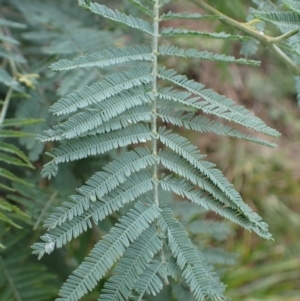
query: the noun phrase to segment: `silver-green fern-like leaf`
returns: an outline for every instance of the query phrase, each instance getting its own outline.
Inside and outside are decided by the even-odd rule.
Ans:
[[[181,29],[169,27],[170,28],[162,28],[161,33],[162,36],[175,37],[199,37],[206,38],[223,39],[227,40],[228,39],[249,40],[250,38],[245,36],[237,35],[233,35],[222,32],[218,33],[213,32],[215,33],[204,32],[193,30]]]
[[[142,236],[141,236],[133,243],[129,247],[125,252],[123,257],[119,261],[114,270],[114,275],[108,279],[108,280],[105,284],[101,294],[98,300],[101,301],[114,301],[127,300],[132,293],[133,289],[136,288],[138,282],[143,272],[147,269],[149,264],[155,255],[162,249],[163,245],[162,241],[156,236],[156,231],[151,227],[144,231]]]
[[[198,148],[191,144],[188,139],[182,137],[177,134],[172,134],[171,131],[166,131],[163,127],[159,132],[159,137],[161,141],[175,152],[180,155],[188,161],[191,165],[195,167],[215,185],[217,189],[223,192],[227,199],[228,200],[223,203],[227,206],[229,206],[235,210],[239,210],[241,214],[245,215],[254,226],[252,231],[258,231],[258,235],[264,235],[268,230],[265,223],[261,222],[261,218],[257,214],[253,212],[249,206],[244,203],[241,197],[238,192],[234,189],[233,185],[224,177],[220,170],[216,169],[214,164],[201,160],[206,157],[200,154]]]
[[[113,118],[92,130],[89,130],[82,134],[80,135],[82,136],[86,136],[100,134],[107,132],[106,133],[124,128],[132,124],[135,124],[139,122],[148,122],[150,121],[152,116],[150,111],[149,110],[149,106],[145,105],[140,105],[127,110],[119,115]]]
[[[162,68],[157,75],[161,78],[167,80],[185,89],[191,93],[200,97],[204,100],[199,102],[200,98],[187,99],[192,94],[177,93],[177,91],[166,88],[160,91],[159,92],[159,97],[181,102],[185,104],[189,104],[202,110],[204,113],[216,115],[230,121],[237,123],[254,130],[274,137],[278,137],[280,136],[279,132],[269,127],[260,119],[254,116],[245,107],[236,105],[232,100],[221,95],[210,89],[205,89],[204,85],[189,79],[186,76],[178,74],[175,70],[169,69]]]
[[[145,45],[138,45],[131,47],[127,47],[119,49],[111,48],[95,53],[88,54],[77,58],[72,61],[68,60],[61,60],[57,62],[50,65],[50,68],[55,71],[70,70],[77,68],[96,67],[106,67],[117,64],[121,64],[130,61],[134,61],[138,60],[143,61],[152,61],[153,57],[151,52],[151,48]]]
[[[138,148],[126,153],[104,166],[103,171],[95,173],[84,185],[77,189],[77,190],[80,195],[75,195],[70,197],[72,202],[64,203],[55,213],[51,214],[49,218],[46,219],[45,223],[45,227],[52,229],[64,222],[68,219],[71,220],[76,216],[82,215],[85,211],[89,209],[93,202],[97,200],[103,200],[103,196],[112,191],[121,184],[127,181],[132,174],[147,168],[155,163],[156,159],[150,152],[148,148]]]
[[[223,296],[224,290],[225,288],[213,270],[213,268],[207,264],[203,258],[201,258],[199,253],[193,245],[183,227],[174,217],[171,209],[165,206],[161,208],[163,210],[159,219],[158,223],[167,236],[168,245],[173,256],[176,260],[176,262],[182,272],[182,276],[190,287],[192,293],[197,301],[203,301],[207,299],[216,300],[226,300]]]
[[[118,147],[123,147],[132,144],[151,140],[151,130],[145,125],[139,123],[123,129],[108,133],[103,136],[88,136],[71,140],[61,145],[57,148],[54,148],[50,154],[48,154],[54,158],[50,162],[45,165],[42,171],[42,176],[50,178],[57,173],[57,165],[60,163],[72,161],[88,157],[88,156],[101,154]]]
[[[197,13],[181,12],[177,13],[170,11],[167,13],[162,14],[161,19],[162,20],[175,20],[180,19],[195,20],[210,19],[214,19],[218,18],[218,17],[211,15],[202,15]]]
[[[130,89],[141,85],[150,83],[153,79],[152,77],[150,68],[144,67],[138,67],[126,72],[120,73],[108,76],[102,81],[91,86],[87,86],[74,92],[66,97],[59,100],[50,108],[50,112],[51,112],[57,115],[68,114],[76,111],[80,108],[84,108],[90,105],[99,103],[104,100],[116,95],[126,90],[130,94]]]
[[[259,144],[271,147],[275,147],[277,146],[273,143],[257,138],[249,134],[246,134],[238,130],[232,128],[216,121],[212,120],[200,115],[195,116],[195,113],[190,112],[185,114],[184,111],[178,111],[172,110],[172,108],[165,107],[158,110],[158,115],[164,122],[168,122],[174,125],[182,127],[203,133],[214,133],[220,135],[232,137],[242,139],[253,142]]]
[[[54,251],[128,204],[131,208],[108,233],[95,245],[90,254],[62,286],[57,301],[77,301],[93,289],[109,270],[114,267],[112,274],[105,283],[98,301],[119,301],[132,300],[141,301],[145,294],[157,295],[168,282],[168,276],[184,280],[197,301],[211,300],[216,301],[227,300],[224,296],[224,287],[209,263],[223,263],[216,259],[216,254],[211,256],[195,248],[180,222],[174,218],[172,211],[164,205],[166,191],[171,191],[186,199],[194,214],[211,210],[251,231],[267,239],[271,239],[268,227],[243,201],[239,194],[215,165],[204,160],[205,156],[186,138],[158,126],[160,121],[204,133],[211,132],[221,135],[243,139],[274,148],[272,143],[235,129],[200,115],[199,112],[216,116],[258,132],[275,137],[279,136],[278,132],[268,126],[244,107],[237,105],[231,100],[172,70],[161,68],[159,58],[165,56],[253,65],[260,65],[256,61],[194,49],[184,49],[174,46],[160,44],[160,35],[164,40],[171,36],[247,40],[251,38],[233,34],[208,32],[175,28],[162,28],[159,23],[164,20],[180,19],[198,20],[216,17],[190,13],[168,13],[160,15],[160,7],[169,2],[168,0],[148,0],[148,4],[140,0],[128,1],[149,18],[150,22],[91,1],[79,0],[79,5],[89,11],[108,19],[138,30],[152,40],[152,46],[141,45],[119,48],[107,48],[101,45],[97,51],[92,39],[98,35],[96,30],[82,29],[76,24],[76,30],[71,30],[68,38],[62,35],[52,36],[50,45],[43,50],[50,54],[61,53],[68,57],[52,64],[51,69],[55,71],[66,71],[58,79],[63,83],[59,93],[72,91],[78,85],[78,89],[57,101],[49,110],[55,115],[68,115],[38,138],[42,141],[63,141],[48,154],[52,160],[43,167],[42,176],[50,178],[56,174],[60,163],[77,160],[134,144],[151,142],[151,147],[138,147],[124,153],[95,173],[67,201],[62,203],[46,220],[44,225],[49,230],[33,248],[39,258]],[[188,220],[187,229],[194,235],[210,232],[215,239],[226,240],[229,228],[222,222],[212,224],[206,221]],[[96,75],[99,68],[111,67],[121,63],[120,70],[129,65],[129,71],[115,71]],[[75,41],[80,41],[82,51],[79,57],[73,59]],[[83,68],[93,68],[88,76],[84,76]],[[165,87],[164,80],[180,88]],[[174,174],[165,176],[160,173],[166,169]],[[153,194],[153,199],[146,198],[149,192]],[[224,262],[233,258],[224,255]]]
[[[86,259],[73,273],[64,284],[61,289],[57,301],[76,301],[93,289],[115,262],[119,260],[129,246],[148,228],[154,220],[160,216],[160,210],[157,206],[151,205],[145,205],[141,203],[137,203],[134,208],[129,211],[110,231],[109,234],[105,235],[101,241],[96,244]]]
[[[152,260],[144,272],[139,279],[139,280],[133,289],[138,293],[134,295],[128,300],[137,301],[141,301],[143,297],[146,293],[150,295],[156,296],[162,289],[163,288],[163,284],[162,280],[163,278],[167,284],[167,271],[164,264],[160,261],[156,260]]]
[[[183,179],[175,179],[170,175],[160,181],[161,186],[164,190],[168,191],[172,191],[177,194],[199,205],[208,210],[211,210],[239,225],[250,231],[253,231],[262,237],[271,240],[272,236],[269,232],[267,224],[263,222],[259,216],[252,213],[252,221],[239,210],[233,208],[229,206],[225,206],[213,197],[210,196],[200,191],[195,189],[195,185],[190,184],[189,182]]]
[[[163,166],[172,172],[176,173],[182,177],[188,180],[195,185],[197,185],[203,190],[211,194],[215,199],[228,206],[232,206],[231,205],[230,201],[224,192],[216,187],[216,186],[211,180],[211,179],[202,173],[195,167],[189,162],[173,151],[171,150],[165,150],[159,154],[160,161]]]
[[[277,25],[289,25],[296,26],[298,27],[300,23],[300,14],[298,14],[294,12],[276,12],[278,11],[271,12],[267,12],[255,11],[254,13],[254,17],[266,21],[273,23]]]
[[[146,21],[145,20],[121,13],[117,10],[113,10],[108,8],[104,5],[101,5],[97,3],[91,3],[89,6],[85,4],[82,0],[80,0],[79,3],[82,6],[94,13],[102,16],[106,18],[117,22],[122,23],[130,27],[137,29],[150,35],[153,35],[153,28],[151,24]]]
[[[249,60],[242,58],[237,59],[235,57],[222,54],[216,54],[212,52],[204,51],[199,51],[196,49],[190,49],[186,50],[173,45],[163,45],[159,47],[159,55],[168,56],[187,58],[192,58],[204,60],[228,62],[233,62],[237,64],[244,64],[257,66],[261,65],[259,61]]]
[[[93,203],[88,209],[84,208],[80,214],[72,217],[68,216],[70,220],[64,222],[56,225],[57,221],[56,217],[61,218],[60,210],[65,214],[69,213],[68,206],[74,209],[73,203],[68,202],[64,203],[64,207],[58,208],[57,213],[54,213],[49,217],[45,226],[49,227],[48,233],[41,237],[45,242],[35,243],[33,246],[34,252],[40,259],[45,253],[50,254],[56,248],[60,248],[67,243],[92,227],[92,221],[97,224],[110,214],[117,211],[125,205],[135,200],[142,195],[153,189],[153,186],[150,173],[146,171],[141,171],[134,174],[127,179],[127,181],[121,184],[111,192],[103,196],[101,200]],[[77,201],[77,204],[82,204],[82,197],[74,195],[72,199]]]
[[[101,125],[105,125],[106,122],[110,122],[112,118],[117,116],[133,107],[151,103],[153,96],[152,92],[147,92],[144,87],[137,87],[139,88],[132,89],[130,94],[126,91],[115,96],[104,100],[91,108],[89,108],[84,111],[70,117],[67,121],[55,126],[51,129],[44,132],[44,135],[39,135],[38,138],[41,142],[67,139],[71,139],[86,134],[90,131],[100,127]]]

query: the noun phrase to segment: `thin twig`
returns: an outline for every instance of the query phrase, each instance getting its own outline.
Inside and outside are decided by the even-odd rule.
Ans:
[[[300,67],[287,56],[275,43],[278,43],[298,33],[300,29],[294,29],[284,34],[277,37],[273,37],[266,35],[262,33],[252,26],[254,24],[261,20],[255,19],[249,22],[243,23],[239,22],[220,12],[206,3],[202,0],[191,0],[194,4],[200,7],[211,14],[219,16],[219,20],[223,23],[232,27],[238,29],[259,41],[265,46],[271,50],[275,55],[297,75],[300,75]]]
[[[9,105],[11,98],[11,96],[13,89],[14,88],[10,87],[6,95],[3,106],[1,110],[0,117],[0,127],[1,125],[4,121]]]

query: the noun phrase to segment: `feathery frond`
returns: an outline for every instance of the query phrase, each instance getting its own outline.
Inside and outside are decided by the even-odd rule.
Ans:
[[[253,142],[259,144],[271,147],[276,147],[276,145],[270,142],[256,138],[253,136],[234,129],[230,127],[216,121],[210,120],[204,116],[198,115],[196,117],[194,113],[188,113],[186,114],[182,111],[172,111],[167,107],[158,110],[158,115],[164,122],[168,122],[174,125],[182,127],[203,133],[214,133],[218,135],[222,135],[237,138],[242,139]]]
[[[214,32],[212,33],[193,30],[181,29],[169,27],[170,28],[162,28],[161,34],[162,36],[177,37],[199,37],[206,38],[223,39],[227,40],[228,39],[249,40],[250,38],[246,36],[237,35],[233,35],[222,32],[218,33]]]
[[[131,94],[124,92],[111,98],[104,100],[90,109],[89,108],[84,111],[72,116],[66,121],[56,126],[52,130],[45,131],[44,136],[40,135],[39,134],[38,139],[44,142],[49,141],[67,139],[71,139],[82,135],[101,126],[101,125],[105,126],[105,123],[111,121],[111,119],[127,111],[133,107],[145,104],[150,103],[153,98],[153,94],[150,92],[146,92],[145,88],[138,87],[138,89],[132,89]]]
[[[33,244],[34,254],[38,254],[39,259],[46,253],[49,254],[56,248],[60,248],[67,243],[92,227],[92,220],[96,224],[106,218],[110,214],[118,210],[128,203],[134,201],[138,197],[151,190],[153,187],[150,174],[145,171],[140,171],[127,179],[127,181],[118,186],[114,191],[102,197],[101,201],[92,203],[90,207],[68,221],[55,225],[56,214],[59,218],[61,217],[60,213],[63,212],[65,214],[72,211],[68,208],[74,209],[73,203],[64,203],[64,207],[57,208],[57,214],[53,213],[47,220],[48,232],[40,238],[46,242]],[[83,197],[77,196],[77,203],[82,202]],[[72,196],[74,200],[76,196]]]
[[[185,58],[192,58],[204,60],[228,62],[233,62],[237,64],[242,64],[258,66],[260,65],[260,61],[249,60],[242,58],[238,59],[232,56],[228,56],[223,54],[217,54],[212,52],[204,51],[199,51],[196,49],[190,49],[186,50],[173,45],[163,45],[159,47],[159,55],[168,56],[180,57]]]
[[[200,115],[202,113],[213,115],[257,132],[276,137],[280,135],[244,107],[173,70],[169,70],[159,65],[161,56],[216,61],[259,66],[257,61],[193,49],[185,49],[172,45],[163,45],[160,38],[183,37],[214,38],[224,40],[236,39],[250,42],[253,38],[221,32],[205,32],[175,28],[162,28],[159,22],[167,20],[201,20],[217,17],[183,12],[161,14],[160,10],[169,0],[129,0],[128,2],[136,7],[134,11],[146,14],[148,21],[88,0],[79,0],[79,5],[87,10],[110,20],[138,30],[143,36],[146,44],[139,44],[140,36],[134,39],[137,45],[127,46],[123,40],[112,45],[107,42],[110,31],[81,28],[78,20],[71,20],[66,27],[60,30],[64,13],[58,11],[51,15],[35,16],[50,42],[43,49],[43,53],[63,55],[63,59],[50,65],[53,71],[64,71],[56,78],[61,85],[59,92],[63,97],[51,106],[50,112],[61,117],[58,124],[38,135],[40,141],[54,143],[54,148],[47,154],[52,158],[42,169],[42,176],[50,178],[56,175],[60,163],[78,160],[125,147],[114,154],[111,162],[94,171],[92,176],[66,202],[62,202],[43,223],[48,229],[39,242],[33,245],[33,252],[40,258],[71,241],[112,214],[120,214],[119,222],[96,244],[88,256],[62,286],[57,301],[77,301],[94,289],[111,268],[112,273],[104,285],[98,301],[109,301],[142,300],[145,294],[157,295],[168,282],[168,275],[187,285],[197,301],[211,300],[215,301],[228,300],[224,296],[224,286],[209,264],[228,264],[234,260],[227,253],[218,261],[217,254],[221,254],[220,250],[211,248],[211,257],[204,245],[196,250],[179,220],[175,219],[166,202],[173,208],[172,193],[177,194],[194,203],[181,202],[188,209],[180,211],[179,217],[194,239],[209,236],[216,240],[225,240],[231,232],[226,223],[200,220],[198,214],[205,214],[209,209],[266,239],[271,239],[267,224],[248,206],[222,173],[213,163],[204,161],[205,156],[188,139],[159,126],[160,121],[202,133],[212,133],[246,140],[270,147],[276,147],[273,143],[246,133]],[[34,32],[26,33],[26,38],[36,42],[43,36]],[[149,143],[149,147],[137,147],[130,151],[124,148],[134,144]],[[181,88],[165,87],[165,81]],[[47,27],[48,22],[56,29],[52,32]],[[161,175],[167,170],[175,175]],[[56,25],[54,15],[60,17]],[[94,68],[86,74],[85,68]],[[28,3],[27,11],[34,8]],[[19,154],[15,153],[18,160],[22,160]]]
[[[73,202],[63,203],[62,207],[57,208],[56,212],[50,215],[51,216],[45,220],[45,227],[52,229],[64,222],[68,219],[71,220],[76,216],[80,216],[87,210],[90,208],[91,204],[97,200],[103,200],[103,196],[114,190],[117,187],[121,188],[121,191],[128,188],[119,187],[119,185],[127,181],[131,175],[154,164],[156,160],[147,148],[137,148],[124,154],[115,160],[103,167],[104,172],[98,172],[91,177],[84,185],[76,190],[81,194],[72,196],[70,198]],[[135,175],[133,179],[137,179]]]
[[[232,203],[233,208],[242,208],[246,211],[251,211],[249,207],[245,206],[239,194],[222,174],[220,170],[216,169],[214,164],[202,160],[207,156],[201,154],[197,147],[191,144],[189,140],[177,134],[172,134],[171,131],[166,131],[163,127],[159,132],[159,137],[161,142],[188,161],[192,166],[196,168],[214,184],[217,188],[221,190]]]
[[[63,285],[60,291],[58,301],[74,301],[78,300],[88,292],[92,290],[102,278],[105,274],[124,253],[127,248],[141,235],[143,231],[147,229],[154,220],[160,216],[160,209],[156,206],[148,206],[141,203],[137,203],[134,208],[129,211],[111,230],[109,234],[105,235],[101,241],[97,243],[86,259],[73,273]]]
[[[154,260],[149,264],[137,283],[134,288],[138,295],[131,296],[131,300],[136,301],[141,301],[145,293],[154,295],[155,296],[161,291],[163,287],[163,282],[162,284],[161,278],[165,279],[166,282],[167,278],[167,272],[165,267],[163,263],[159,261],[155,260]]]
[[[161,15],[161,20],[173,20],[180,19],[195,20],[210,19],[214,19],[218,17],[211,15],[203,15],[196,13],[191,13],[185,12],[175,13],[171,11],[167,12],[169,13],[165,13]]]
[[[149,106],[145,105],[140,105],[127,110],[118,116],[112,118],[106,122],[92,130],[89,130],[80,136],[84,136],[100,134],[107,132],[107,133],[112,131],[121,129],[136,123],[144,121],[145,122],[149,122],[151,119],[151,113],[149,110]]]
[[[116,266],[113,277],[112,275],[105,284],[101,294],[98,300],[101,301],[116,301],[127,300],[131,294],[134,288],[140,287],[137,283],[139,280],[141,283],[140,277],[148,267],[151,260],[163,246],[162,241],[158,238],[155,230],[151,227],[144,231],[142,236],[141,236],[134,242],[133,242],[125,252],[124,255]],[[148,276],[150,274],[144,273]]]
[[[50,109],[51,112],[57,115],[68,114],[77,111],[78,108],[84,108],[92,104],[96,104],[102,101],[118,94],[126,90],[130,95],[130,89],[134,87],[140,86],[143,84],[147,84],[152,81],[151,70],[145,67],[138,67],[127,72],[111,75],[106,77],[102,82],[96,83],[89,87],[87,86],[79,90],[78,90],[64,98],[61,99],[53,105]]]
[[[269,235],[267,226],[256,213],[253,212],[249,206],[245,204],[239,194],[222,174],[220,170],[216,169],[214,164],[201,160],[205,157],[200,154],[199,150],[188,141],[187,139],[175,134],[170,133],[170,131],[165,131],[161,128],[159,135],[161,141],[175,152],[184,158],[193,166],[199,170],[199,172],[209,179],[209,181],[204,181],[200,178],[193,178],[188,171],[183,168],[178,167],[176,170],[187,176],[201,187],[211,193],[225,205],[237,210],[242,214],[246,216],[254,226],[254,231],[258,231],[258,234],[264,237]],[[172,158],[173,162],[177,160],[171,155],[166,154],[167,159]],[[218,194],[218,188],[225,196]],[[216,186],[215,190],[209,183],[210,182]],[[184,167],[184,162],[180,161],[180,162]]]
[[[88,136],[77,139],[71,140],[64,144],[52,150],[53,154],[49,154],[54,158],[50,162],[45,165],[42,171],[42,176],[50,178],[57,173],[57,165],[60,163],[72,161],[84,158],[90,155],[96,155],[101,154],[118,147],[122,147],[139,142],[145,142],[151,140],[151,132],[149,128],[142,124],[137,124],[126,128],[108,133],[104,137],[100,136]]]
[[[147,46],[143,45],[139,45],[132,47],[127,47],[119,49],[110,48],[99,52],[85,55],[77,58],[72,61],[68,60],[61,60],[57,62],[50,65],[50,68],[55,71],[69,70],[77,68],[96,67],[106,67],[111,65],[120,64],[124,63],[124,62],[140,60],[143,61],[152,61],[151,48]]]
[[[101,5],[97,3],[91,3],[89,6],[85,4],[82,0],[79,0],[79,4],[83,7],[92,12],[99,15],[117,22],[122,23],[126,25],[135,29],[137,29],[150,35],[153,35],[153,28],[151,24],[146,21],[145,20],[121,13],[117,10],[112,11],[114,10],[108,8],[104,5]]]
[[[203,190],[209,193],[217,200],[218,200],[224,204],[230,205],[230,200],[226,196],[223,191],[219,190],[214,184],[211,179],[202,173],[195,167],[181,156],[170,150],[165,150],[159,154],[160,161],[162,165],[171,171],[175,173],[188,180],[195,185],[197,185]]]
[[[224,286],[216,275],[211,266],[209,266],[196,250],[192,244],[182,226],[174,217],[171,210],[167,207],[163,207],[158,223],[167,236],[168,240],[168,245],[172,254],[176,259],[176,263],[182,271],[182,276],[189,285],[191,290],[197,301],[203,301],[207,298],[214,300],[227,300],[223,298]]]
[[[205,194],[200,191],[195,189],[195,186],[186,181],[182,179],[176,179],[169,176],[161,180],[161,186],[164,190],[168,191],[172,191],[180,196],[185,197],[189,200],[204,207],[205,209],[214,211],[220,215],[238,224],[248,230],[256,232],[260,236],[267,239],[272,239],[272,237],[268,230],[268,226],[266,223],[262,222],[259,216],[252,212],[252,220],[249,220],[248,216],[238,210],[228,206],[225,206],[214,198]]]
[[[164,89],[159,92],[159,96],[165,98],[176,101],[177,100],[186,104],[191,103],[192,107],[197,105],[197,108],[202,110],[204,113],[216,115],[225,119],[266,134],[272,136],[277,137],[281,135],[275,130],[269,127],[260,119],[252,115],[245,107],[236,105],[233,101],[217,93],[210,89],[204,89],[204,85],[198,83],[193,80],[189,80],[186,76],[177,73],[171,69],[169,70],[162,68],[157,75],[161,78],[169,81],[204,99],[204,101],[197,101],[200,99],[194,98],[188,100],[189,94],[178,93],[176,90]]]
[[[259,18],[261,20],[267,21],[275,24],[288,25],[299,26],[300,20],[300,14],[299,14],[292,12],[276,12],[278,11],[270,12],[265,12],[255,11],[254,16],[255,18]]]

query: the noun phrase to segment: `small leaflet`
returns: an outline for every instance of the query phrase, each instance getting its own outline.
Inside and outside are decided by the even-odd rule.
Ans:
[[[55,243],[53,242],[49,242],[45,244],[45,251],[48,255],[49,254],[54,250]]]
[[[92,194],[90,197],[90,201],[93,202],[97,201],[96,200],[96,196]]]

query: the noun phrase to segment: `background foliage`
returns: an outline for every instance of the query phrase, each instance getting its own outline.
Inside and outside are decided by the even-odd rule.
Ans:
[[[50,181],[40,178],[41,167],[48,159],[42,151],[52,149],[53,143],[40,144],[33,137],[57,122],[48,112],[48,108],[59,97],[79,87],[101,78],[111,71],[105,69],[103,74],[93,70],[89,74],[70,71],[57,74],[48,69],[48,65],[60,58],[74,58],[80,55],[113,46],[120,46],[142,41],[143,37],[139,35],[131,36],[127,28],[116,28],[114,23],[92,16],[68,0],[62,1],[59,6],[52,1],[23,0],[21,6],[18,0],[0,1],[1,13],[0,18],[20,22],[20,26],[0,25],[5,37],[0,40],[1,62],[0,77],[2,83],[0,87],[1,99],[4,100],[13,84],[19,86],[12,92],[11,101],[6,116],[7,123],[11,119],[10,134],[22,132],[22,137],[5,135],[5,142],[23,151],[22,156],[16,151],[9,153],[10,157],[21,160],[15,165],[0,162],[8,171],[22,179],[6,178],[2,183],[12,189],[2,189],[0,193],[0,213],[8,219],[0,222],[0,242],[4,248],[0,250],[0,300],[47,300],[54,300],[63,281],[82,260],[100,236],[104,235],[118,217],[116,215],[94,227],[80,238],[39,262],[30,255],[30,247],[43,232],[41,223],[50,212],[89,177],[91,173],[101,168],[109,159],[105,155],[101,160],[87,159],[61,166],[57,177]],[[227,295],[236,300],[299,300],[300,293],[299,226],[300,165],[296,164],[299,153],[300,117],[292,73],[279,63],[274,56],[261,47],[255,57],[263,62],[261,68],[205,62],[185,61],[173,58],[166,59],[165,63],[169,68],[176,66],[178,70],[243,104],[271,126],[279,130],[282,134],[275,151],[242,141],[217,136],[189,134],[202,151],[209,154],[209,159],[215,162],[242,195],[245,201],[266,219],[275,238],[275,242],[266,242],[240,229],[222,222],[215,225],[214,236],[197,232],[200,214],[216,221],[216,216],[210,216],[203,212],[190,211],[179,207],[176,212],[186,224],[194,243],[200,246],[206,244],[224,249],[229,253],[223,254],[224,262],[218,262],[216,258],[221,249],[210,259],[211,263],[219,265],[219,271],[228,287]],[[222,1],[210,1],[213,6],[232,17],[243,20],[247,17],[249,3],[242,4],[238,1],[230,1],[230,5]],[[240,45],[208,40],[207,47],[215,51],[222,50],[238,55]],[[174,284],[172,288],[174,300],[189,300],[188,293]],[[114,1],[112,5],[125,12],[134,13],[128,1]],[[225,30],[218,21],[207,21],[202,24],[203,29],[214,27],[220,30]],[[99,294],[99,287],[84,300],[96,300]],[[175,2],[170,4],[172,11],[180,11],[182,3]],[[191,48],[201,48],[197,41],[189,40]],[[163,291],[159,298],[163,300],[169,292]],[[29,74],[39,74],[39,78],[27,76]],[[118,154],[110,152],[109,157],[114,158]],[[10,66],[11,61],[16,65],[17,70]],[[237,259],[230,251],[239,253]],[[30,161],[23,157],[23,153],[27,154]],[[24,75],[25,84],[19,76]],[[37,124],[41,118],[46,121]],[[26,171],[22,164],[28,164]],[[19,81],[12,82],[14,76]],[[11,77],[3,79],[8,73]]]

